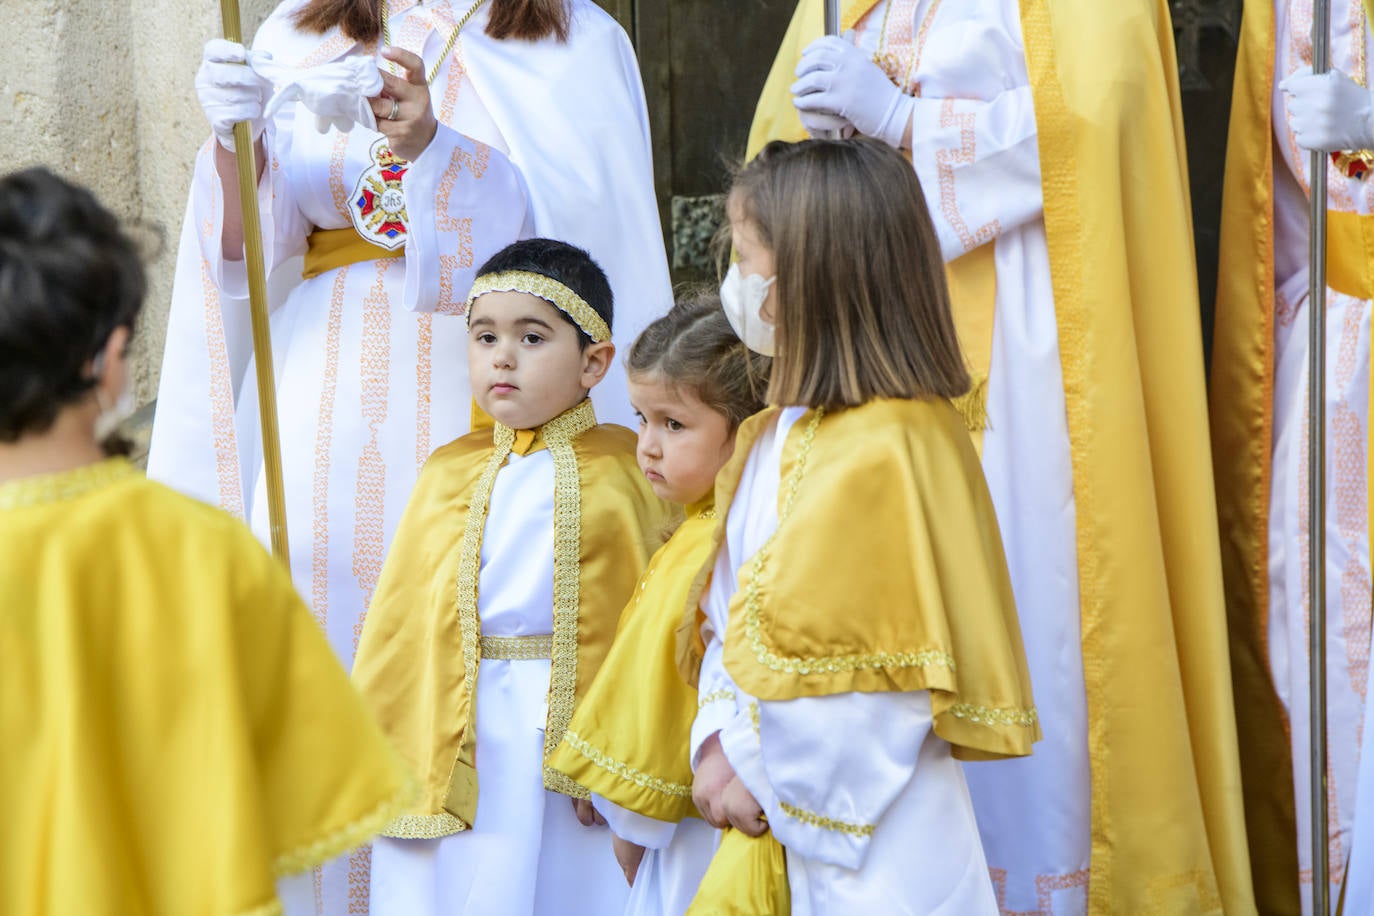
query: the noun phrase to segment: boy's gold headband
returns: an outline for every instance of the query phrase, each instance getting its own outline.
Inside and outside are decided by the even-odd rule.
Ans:
[[[473,302],[479,297],[490,292],[522,292],[545,300],[565,313],[596,343],[611,340],[611,332],[605,321],[582,297],[565,285],[549,277],[533,272],[513,270],[480,276],[473,283],[467,303],[469,317]]]

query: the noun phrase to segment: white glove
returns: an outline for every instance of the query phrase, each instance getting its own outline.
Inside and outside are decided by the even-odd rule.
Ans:
[[[1280,88],[1286,93],[1289,121],[1299,145],[1307,149],[1331,152],[1362,150],[1374,148],[1374,96],[1343,73],[1333,70],[1320,75],[1312,73],[1311,68],[1303,68],[1280,82]]]
[[[262,134],[265,124],[264,107],[272,91],[272,83],[257,71],[271,61],[271,55],[264,51],[245,51],[243,44],[213,38],[204,47],[202,62],[195,78],[195,85],[201,106],[219,143],[228,150],[234,150],[233,125],[239,121],[249,121],[254,142]]]
[[[804,52],[796,70],[797,80],[791,87],[794,105],[802,115],[821,113],[844,119],[860,133],[883,140],[893,147],[899,147],[914,110],[914,98],[907,95],[889,79],[885,72],[858,48],[838,36],[825,36],[811,43]]]
[[[349,132],[355,124],[360,124],[371,130],[376,130],[376,118],[367,99],[380,95],[383,85],[381,74],[372,57],[354,56],[336,62],[305,69],[278,67],[268,71],[280,88],[266,108],[266,117],[271,118],[283,105],[298,101],[316,116],[315,128],[322,134],[334,127],[342,132]]]
[[[822,111],[813,111],[799,110],[798,113],[803,126],[812,138],[829,137],[838,132],[843,136],[850,136],[855,132],[852,124],[845,118]]]

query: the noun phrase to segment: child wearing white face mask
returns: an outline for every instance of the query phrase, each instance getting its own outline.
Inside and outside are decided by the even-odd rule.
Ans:
[[[753,836],[769,831],[784,846],[792,912],[998,913],[960,760],[1025,756],[1040,736],[1011,590],[992,504],[965,424],[951,402],[971,386],[952,321],[938,245],[918,182],[900,153],[871,140],[772,143],[739,174],[727,202],[738,266],[721,292],[747,341],[766,346],[771,323],[776,348],[766,410],[741,426],[733,457],[717,478],[719,545],[693,641],[700,706],[693,732],[694,796],[707,822]],[[768,869],[718,855],[695,902],[705,912],[722,912],[758,893],[756,877]]]

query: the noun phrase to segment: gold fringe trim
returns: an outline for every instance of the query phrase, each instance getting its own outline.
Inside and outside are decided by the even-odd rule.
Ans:
[[[593,764],[609,773],[638,786],[670,797],[691,799],[693,786],[669,781],[645,772],[614,758],[592,745],[570,729],[566,734],[563,741]]]
[[[453,835],[469,829],[461,820],[446,812],[431,815],[406,815],[394,818],[380,833],[384,836],[403,839],[433,839]]]
[[[982,432],[988,428],[987,400],[988,396],[988,379],[986,375],[974,377],[971,389],[964,395],[951,399],[951,404],[964,420],[967,429],[971,432]]]
[[[278,856],[273,863],[274,874],[279,878],[300,873],[312,869],[353,849],[360,847],[379,834],[403,812],[413,807],[418,796],[418,784],[408,780],[401,788],[366,814],[351,823],[316,840]]]

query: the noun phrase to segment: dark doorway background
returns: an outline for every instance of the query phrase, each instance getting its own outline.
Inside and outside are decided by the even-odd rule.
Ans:
[[[755,102],[794,8],[794,0],[597,0],[618,19],[635,42],[645,86],[654,148],[656,190],[675,281],[693,281],[712,277],[706,248],[720,218],[719,195],[728,174],[728,163],[742,157]],[[1203,332],[1209,353],[1216,279],[1222,182],[1232,80],[1242,0],[1170,0],[1183,95]]]

